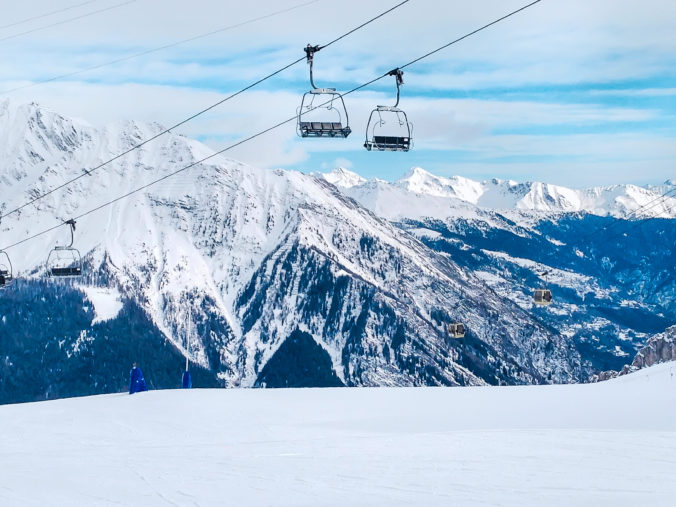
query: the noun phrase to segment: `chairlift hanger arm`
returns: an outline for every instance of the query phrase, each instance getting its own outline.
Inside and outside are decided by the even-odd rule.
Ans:
[[[310,80],[312,88],[315,89],[318,87],[314,84],[313,75],[313,70],[314,54],[323,48],[318,45],[313,46],[309,43],[304,49],[306,55],[306,59],[310,67],[309,72],[310,70]]]
[[[387,73],[388,76],[394,76],[395,78],[397,89],[397,99],[395,105],[392,107],[398,107],[400,99],[400,87],[404,84],[403,77],[403,72],[400,68],[396,68]]]
[[[68,248],[72,248],[74,240],[74,232],[76,227],[76,222],[74,219],[70,219],[63,223],[70,226],[71,239]]]

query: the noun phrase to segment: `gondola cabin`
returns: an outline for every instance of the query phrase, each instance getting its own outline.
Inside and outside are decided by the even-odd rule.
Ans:
[[[547,289],[536,289],[534,292],[533,299],[534,303],[539,306],[546,306],[552,303],[553,298],[551,290]]]
[[[465,325],[461,323],[453,323],[448,325],[448,334],[453,338],[464,338],[466,331]]]

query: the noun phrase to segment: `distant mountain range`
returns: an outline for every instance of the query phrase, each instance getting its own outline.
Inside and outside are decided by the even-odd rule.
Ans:
[[[120,390],[132,360],[142,362],[151,387],[178,387],[188,343],[199,386],[524,384],[585,381],[598,371],[618,368],[653,334],[676,322],[676,285],[672,277],[676,222],[668,219],[633,221],[618,219],[657,196],[658,191],[629,185],[579,193],[551,185],[439,178],[417,168],[398,182],[368,181],[343,169],[319,176],[290,171],[256,169],[221,156],[78,220],[74,243],[85,259],[87,276],[71,282],[45,280],[44,262],[52,246],[68,242],[68,230],[62,227],[9,250],[20,279],[13,287],[0,291],[0,403]],[[161,130],[159,125],[125,121],[100,129],[33,104],[17,105],[0,103],[0,209],[3,214],[83,173],[84,177],[4,219],[0,225],[0,247],[19,241],[213,153],[207,146],[171,133],[94,172],[86,172]],[[550,308],[533,308],[530,299],[545,270],[556,301]],[[465,322],[469,331],[463,340],[450,338],[445,327],[452,322]],[[90,287],[105,287],[121,301],[113,306]],[[580,210],[590,205],[601,217]],[[658,207],[648,216],[661,217]],[[66,381],[77,376],[76,387]]]
[[[394,183],[377,179],[368,180],[344,168],[339,168],[327,173],[316,174],[340,188],[346,193],[374,211],[391,219],[422,217],[446,218],[466,214],[475,207],[500,211],[512,210],[551,213],[571,213],[582,212],[603,216],[612,216],[618,218],[676,218],[676,197],[659,198],[664,194],[676,189],[676,180],[668,180],[663,185],[643,187],[627,184],[577,190],[555,185],[537,182],[519,183],[515,181],[494,179],[480,182],[459,176],[447,178],[434,175],[417,166]]]

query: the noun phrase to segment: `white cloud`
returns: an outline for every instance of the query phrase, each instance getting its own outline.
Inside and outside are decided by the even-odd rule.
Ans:
[[[343,157],[340,157],[335,159],[334,163],[334,167],[341,167],[346,169],[350,169],[353,167],[353,163],[349,160]]]
[[[665,110],[604,106],[603,98],[612,95],[670,97],[675,91],[648,85],[642,90],[598,90],[598,84],[671,75],[676,61],[676,39],[673,35],[676,3],[665,0],[649,0],[639,3],[627,0],[572,0],[565,2],[545,1],[406,70],[401,104],[414,124],[415,148],[429,157],[432,150],[472,152],[486,161],[504,156],[579,158],[580,178],[590,178],[590,169],[623,157],[658,175],[676,156],[667,145],[674,140],[652,129],[649,122],[664,118]],[[40,85],[10,94],[16,101],[38,101],[58,111],[100,125],[126,117],[170,125],[220,99],[228,89],[250,82],[303,55],[305,43],[324,43],[394,4],[392,0],[330,2],[321,0],[311,6],[227,32],[90,72],[68,81]],[[204,0],[139,0],[131,6],[1,43],[0,90],[100,63],[216,29],[295,4],[304,0],[261,0],[253,4]],[[479,0],[462,5],[434,0],[416,0],[316,55],[316,84],[328,86],[337,81],[357,85],[523,5],[522,0]],[[182,127],[181,132],[218,148],[293,115],[307,86],[307,65],[302,62],[267,84],[269,91],[251,91]],[[264,167],[290,166],[307,160],[311,154],[324,154],[338,166],[341,152],[361,149],[368,113],[378,103],[394,103],[392,80],[379,83],[384,94],[369,89],[347,97],[354,132],[350,138],[342,141],[298,140],[291,124],[231,151],[228,155]],[[579,92],[598,99],[599,104],[542,103],[548,85],[590,83]],[[620,124],[633,122],[636,135],[555,135],[556,128]],[[29,4],[11,1],[2,10],[6,23],[54,8],[51,0],[35,0]],[[513,89],[523,101],[480,100],[477,91],[484,87]],[[494,135],[512,127],[547,128],[550,135]],[[520,166],[495,161],[476,164],[499,171],[508,168],[518,174]],[[460,91],[464,98],[450,99],[447,90]],[[437,92],[438,98],[420,97],[419,93]],[[561,160],[551,160],[546,167],[557,167]],[[528,100],[529,87],[535,87],[532,100]]]

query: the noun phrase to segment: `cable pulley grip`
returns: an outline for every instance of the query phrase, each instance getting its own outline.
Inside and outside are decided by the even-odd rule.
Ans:
[[[390,76],[394,76],[396,80],[397,86],[404,85],[403,76],[404,71],[399,68],[397,68],[392,70],[386,75]]]
[[[308,63],[312,63],[314,54],[315,53],[319,51],[322,48],[318,45],[313,46],[309,44],[304,48],[304,50],[306,54],[306,58]]]

